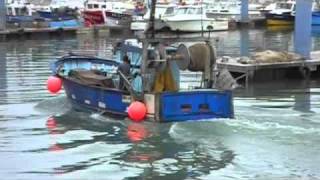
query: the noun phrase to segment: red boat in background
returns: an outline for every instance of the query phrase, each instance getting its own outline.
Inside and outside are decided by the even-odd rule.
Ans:
[[[89,1],[85,4],[85,10],[82,12],[86,28],[87,27],[88,27],[96,25],[105,25],[109,27],[123,28],[128,27],[128,29],[130,25],[132,20],[131,10],[124,7],[123,3],[119,2]]]

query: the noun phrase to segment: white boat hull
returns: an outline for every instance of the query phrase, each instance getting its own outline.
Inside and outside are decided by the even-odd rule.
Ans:
[[[241,19],[241,15],[239,14],[222,13],[212,13],[208,12],[207,15],[210,18],[223,18],[229,20],[240,21]],[[252,20],[264,18],[264,16],[262,14],[258,13],[250,13],[248,14],[249,18],[250,19]]]
[[[168,20],[166,22],[169,28],[173,31],[196,32],[205,31],[219,31],[228,30],[228,21],[226,21],[222,20],[222,21],[212,19],[206,19],[204,20],[178,20],[174,21]]]
[[[148,23],[145,21],[136,21],[132,22],[130,28],[132,29],[130,30],[137,31],[146,31],[148,26]],[[166,27],[167,25],[166,23],[161,20],[156,20],[155,23],[155,30],[160,30]]]

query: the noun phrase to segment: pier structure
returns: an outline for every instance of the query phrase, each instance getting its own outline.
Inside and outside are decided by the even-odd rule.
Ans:
[[[295,17],[294,48],[296,53],[300,54],[306,58],[310,58],[311,44],[311,32],[312,24],[311,26],[312,20],[312,6],[313,0],[296,0],[296,12]]]
[[[6,5],[5,0],[0,0],[0,31],[3,30],[7,29],[6,28]]]
[[[249,1],[247,0],[241,0],[241,18],[240,22],[243,23],[249,23],[249,12],[248,14],[249,8]]]
[[[298,76],[304,78],[308,78],[311,74],[311,72],[316,72],[320,64],[320,51],[312,52],[311,47],[312,10],[312,6],[313,0],[297,0],[296,3],[295,26],[294,37],[294,49],[296,53],[302,56],[305,60],[290,60],[286,62],[273,62],[263,63],[243,64],[238,61],[237,58],[233,58],[225,60],[218,60],[218,67],[227,69],[231,72],[239,75],[238,78],[244,78],[246,87],[248,87],[249,81],[258,81],[278,79],[284,78],[288,76]],[[240,36],[240,56],[249,56],[249,35],[248,30],[242,28]],[[241,23],[245,24],[250,23],[248,17],[248,0],[242,0],[241,7]]]

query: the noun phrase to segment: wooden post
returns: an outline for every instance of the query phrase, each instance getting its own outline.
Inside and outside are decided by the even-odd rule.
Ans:
[[[312,6],[313,0],[297,0],[296,3],[295,27],[294,42],[295,52],[305,57],[306,58],[310,58],[311,42],[311,38],[312,10]]]
[[[241,3],[241,23],[249,23],[248,8],[249,10],[248,5],[249,7],[248,3],[248,0],[242,0]]]
[[[0,30],[5,30],[6,28],[6,7],[5,0],[0,0]]]

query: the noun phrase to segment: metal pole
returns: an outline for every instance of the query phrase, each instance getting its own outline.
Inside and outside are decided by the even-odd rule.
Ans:
[[[157,0],[152,0],[151,3],[151,9],[149,21],[149,26],[147,27],[149,27],[147,32],[148,34],[148,31],[151,31],[151,37],[154,38],[155,36],[155,16],[156,4]]]
[[[243,56],[249,56],[249,43],[250,45],[249,38],[249,30],[246,28],[242,28],[240,31],[240,55]]]
[[[5,0],[0,0],[0,30],[5,30],[6,28],[6,7]]]
[[[248,11],[249,9],[249,4],[248,0],[242,0],[241,3],[241,22],[244,23],[248,23],[249,21]]]
[[[312,6],[313,0],[297,0],[296,3],[295,25],[294,42],[295,52],[305,57],[306,58],[310,58],[311,42],[311,38],[312,10]]]

